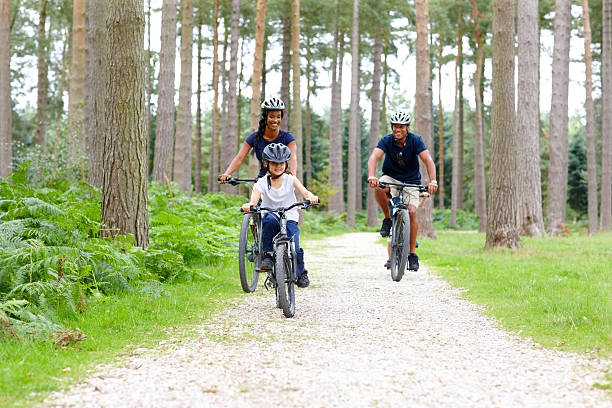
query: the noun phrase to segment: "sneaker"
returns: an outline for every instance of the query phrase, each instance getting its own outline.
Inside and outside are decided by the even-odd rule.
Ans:
[[[272,270],[273,268],[273,259],[270,255],[266,255],[262,260],[260,267],[261,270]]]
[[[412,253],[408,255],[408,270],[417,271],[418,271],[419,267],[418,257],[416,254]]]
[[[391,267],[391,263],[389,258],[385,263],[384,266],[386,269],[390,269]]]
[[[308,273],[306,270],[298,277],[297,282],[297,286],[300,288],[305,288],[309,286],[310,282],[308,277]]]
[[[392,227],[392,222],[391,218],[384,218],[382,224],[380,231],[380,235],[383,237],[387,237],[390,235],[391,225]]]

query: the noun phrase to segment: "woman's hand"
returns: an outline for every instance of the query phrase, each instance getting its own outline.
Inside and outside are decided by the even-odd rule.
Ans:
[[[224,174],[219,175],[218,179],[221,184],[225,184],[230,177],[231,179],[231,175],[226,173],[222,173]]]

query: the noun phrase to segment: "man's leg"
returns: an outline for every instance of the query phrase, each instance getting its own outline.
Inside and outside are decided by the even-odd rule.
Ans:
[[[418,226],[416,212],[416,208],[413,204],[409,205],[410,229],[410,241],[409,245],[408,266],[409,270],[417,271],[419,268],[418,257],[415,252],[416,246],[416,241],[418,230]]]
[[[390,216],[390,210],[388,202],[391,196],[388,188],[383,189],[379,187],[376,187],[374,193],[375,199],[377,202],[383,213],[384,217],[380,231],[381,237],[387,237],[390,235],[390,231],[392,223]]]

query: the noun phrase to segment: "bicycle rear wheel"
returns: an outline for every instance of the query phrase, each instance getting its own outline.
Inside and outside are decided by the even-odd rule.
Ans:
[[[241,229],[239,245],[239,269],[241,285],[244,292],[251,293],[256,289],[258,278],[259,258],[260,260],[259,241],[260,215],[257,213],[246,213],[243,218]]]
[[[402,279],[406,266],[407,258],[409,250],[410,224],[408,211],[404,209],[399,209],[395,216],[395,221],[393,224],[391,253],[391,276],[393,280],[398,282]]]
[[[275,250],[275,273],[277,285],[277,298],[283,311],[283,314],[288,318],[293,317],[295,313],[295,289],[294,282],[291,278],[292,274],[291,272],[293,267],[291,259],[289,255],[288,246],[285,244],[279,244]]]

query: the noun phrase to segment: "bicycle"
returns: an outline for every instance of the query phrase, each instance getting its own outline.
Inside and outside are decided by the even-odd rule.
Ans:
[[[317,204],[313,204],[308,201],[304,201],[295,203],[289,207],[279,208],[269,208],[257,206],[252,206],[251,211],[244,214],[258,214],[261,221],[261,211],[267,211],[278,215],[280,223],[280,231],[273,239],[273,270],[268,270],[266,280],[264,283],[266,289],[274,288],[276,293],[276,306],[282,309],[285,317],[289,318],[294,316],[295,312],[295,286],[297,282],[297,255],[295,247],[294,238],[287,235],[287,223],[286,212],[295,207],[300,207],[304,209]],[[258,245],[261,245],[261,238]],[[260,229],[260,239],[261,237],[261,227]],[[259,255],[263,254],[260,250]]]
[[[408,205],[404,203],[404,187],[409,187],[418,188],[420,197],[426,197],[430,194],[425,194],[428,190],[427,186],[403,183],[379,182],[380,188],[393,187],[399,187],[399,195],[391,198],[389,201],[389,207],[392,212],[391,214],[392,224],[390,237],[391,239],[391,255],[390,262],[391,276],[393,280],[399,282],[403,276],[409,252],[410,228],[410,220],[408,210]]]
[[[261,262],[263,252],[262,241],[261,213],[245,213],[242,220],[239,244],[239,272],[241,284],[243,291],[247,293],[252,293],[257,287],[259,275],[259,269]],[[242,183],[255,182],[258,180],[248,178],[244,179],[232,177],[225,182],[234,186]]]

